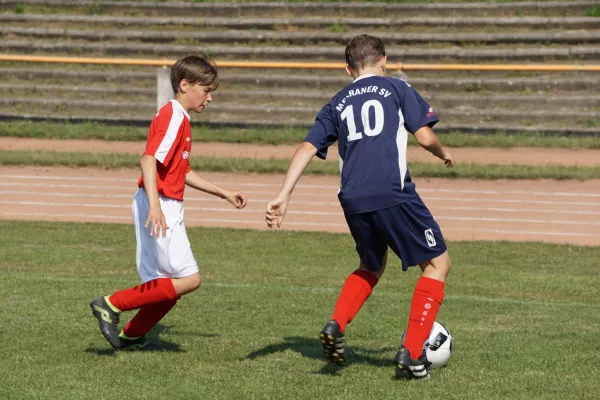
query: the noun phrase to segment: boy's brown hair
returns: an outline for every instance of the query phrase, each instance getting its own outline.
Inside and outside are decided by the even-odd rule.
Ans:
[[[350,69],[354,71],[361,70],[378,62],[383,57],[386,55],[385,48],[383,41],[376,37],[365,34],[363,34],[353,38],[347,45],[345,52],[346,62]]]
[[[201,85],[211,87],[213,91],[217,89],[219,82],[218,71],[214,62],[202,53],[190,55],[180,59],[172,66],[170,77],[173,92],[178,94],[180,82],[185,79],[191,84],[201,83]]]

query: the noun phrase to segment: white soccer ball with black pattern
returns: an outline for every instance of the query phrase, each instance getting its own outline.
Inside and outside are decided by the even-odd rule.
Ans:
[[[428,361],[430,362],[433,368],[439,368],[447,365],[452,351],[452,344],[453,340],[449,331],[439,322],[435,321],[429,336],[425,342],[424,347]],[[402,336],[402,343],[403,345],[406,333],[405,330]]]

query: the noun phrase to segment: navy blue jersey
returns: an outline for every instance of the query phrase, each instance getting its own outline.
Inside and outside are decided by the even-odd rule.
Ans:
[[[341,180],[340,192],[338,196],[345,213],[349,214],[369,212],[394,206],[414,196],[416,192],[407,168],[406,159],[408,132],[413,133],[424,126],[433,126],[439,119],[434,111],[408,83],[398,78],[370,75],[360,77],[333,97],[331,101],[320,110],[314,124],[304,140],[312,144],[318,149],[317,156],[325,160],[328,147],[338,140]]]

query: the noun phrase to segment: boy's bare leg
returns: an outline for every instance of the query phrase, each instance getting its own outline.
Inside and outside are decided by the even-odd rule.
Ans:
[[[420,267],[422,271],[422,277],[426,277],[440,281],[445,282],[451,268],[451,261],[447,251],[441,255],[433,259],[420,264]]]
[[[198,273],[182,278],[178,278],[172,279],[173,285],[178,296],[180,297],[186,294],[194,291],[200,287],[201,283],[201,277],[199,273]]]

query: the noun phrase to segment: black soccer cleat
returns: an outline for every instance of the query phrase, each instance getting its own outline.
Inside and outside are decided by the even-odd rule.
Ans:
[[[118,350],[139,350],[144,348],[148,346],[150,342],[145,335],[135,338],[130,338],[124,335],[122,331],[119,335],[119,345]]]
[[[89,304],[95,317],[98,321],[100,330],[105,339],[115,348],[118,349],[121,343],[119,336],[118,326],[119,320],[119,313],[114,311],[107,303],[105,297],[101,296],[92,300]]]
[[[416,361],[411,357],[408,349],[402,346],[396,355],[395,362],[399,372],[402,372],[407,374],[414,379],[430,379],[431,364],[428,362],[425,351],[421,355]]]
[[[338,323],[334,320],[329,320],[319,335],[323,350],[323,357],[329,361],[338,365],[342,366],[346,365],[346,360],[344,356],[344,350],[345,346],[344,339],[344,335],[340,330]]]

